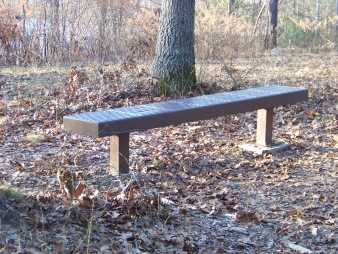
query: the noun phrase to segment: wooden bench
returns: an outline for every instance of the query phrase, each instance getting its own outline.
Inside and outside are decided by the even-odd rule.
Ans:
[[[308,96],[308,90],[303,88],[297,88],[285,86],[264,86],[249,89],[215,94],[176,100],[113,109],[102,111],[91,112],[72,115],[64,117],[64,130],[83,135],[95,137],[103,137],[110,136],[110,171],[112,175],[125,174],[129,172],[129,134],[132,132],[195,121],[208,119],[221,116],[258,110],[257,117],[257,134],[256,143],[261,146],[266,146],[272,143],[273,115],[273,108],[278,106],[307,100]]]

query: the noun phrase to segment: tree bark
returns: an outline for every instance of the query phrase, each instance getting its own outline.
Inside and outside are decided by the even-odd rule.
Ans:
[[[267,31],[264,43],[264,49],[269,50],[275,48],[277,45],[277,29],[276,31],[277,26],[278,8],[278,0],[270,0],[269,3],[268,19]]]
[[[228,9],[228,15],[230,16],[234,13],[235,9],[235,0],[229,0]]]
[[[338,55],[338,0],[336,0],[336,17],[335,32],[335,43],[336,55]]]
[[[255,20],[255,15],[256,11],[255,0],[252,0],[251,3],[251,23],[254,24]]]
[[[47,64],[48,60],[48,39],[47,32],[48,34],[47,23],[48,23],[47,16],[47,7],[46,5],[42,8],[44,8],[43,13],[44,11],[44,16],[43,33],[43,55],[42,57],[43,59]]]
[[[51,33],[50,43],[51,47],[50,48],[51,52],[51,57],[56,61],[60,61],[60,59],[58,59],[59,55],[60,43],[59,45],[60,37],[60,32],[59,27],[60,29],[59,19],[60,13],[59,8],[60,10],[60,4],[59,0],[53,0],[51,3],[51,21],[50,19],[51,25],[51,29],[50,33]]]
[[[26,6],[28,5],[27,1],[25,2],[23,2],[22,7],[22,28],[22,34],[20,37],[20,45],[21,53],[20,57],[25,63],[25,64],[29,62],[29,58],[30,58],[27,53],[27,46],[28,40],[26,24],[27,20],[26,13]]]
[[[316,21],[315,36],[315,46],[319,45],[318,44],[319,33],[319,29],[318,25],[319,27],[320,18],[321,2],[320,0],[317,0]]]
[[[164,82],[165,86],[170,86],[171,92],[182,94],[186,94],[190,91],[192,86],[196,81],[194,43],[194,28],[195,6],[195,0],[163,0],[162,5],[157,43],[152,71],[153,75],[161,77]]]
[[[107,7],[105,2],[102,1],[98,2],[98,3],[100,10],[101,18],[100,16],[99,27],[99,53],[100,60],[103,61],[106,55],[105,49],[106,41],[106,37],[107,19]]]

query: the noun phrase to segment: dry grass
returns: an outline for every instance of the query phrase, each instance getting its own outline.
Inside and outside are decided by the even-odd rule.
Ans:
[[[245,17],[231,16],[224,15],[223,8],[206,8],[202,5],[197,5],[196,14],[195,32],[196,56],[198,60],[208,61],[218,59],[230,59],[242,55],[250,55],[261,49],[257,43],[259,39],[257,35],[252,35],[253,26]],[[152,59],[156,43],[159,16],[152,11],[145,10],[135,18],[128,20],[129,33],[126,38],[126,49],[130,50],[128,54],[133,55],[136,59],[143,60],[147,60]]]
[[[255,52],[255,44],[256,39],[252,33],[254,27],[247,20],[245,17],[230,16],[224,15],[224,10],[215,8],[209,9],[202,8],[197,11],[196,24],[196,48],[197,58],[202,60],[229,59],[242,55],[250,55]]]

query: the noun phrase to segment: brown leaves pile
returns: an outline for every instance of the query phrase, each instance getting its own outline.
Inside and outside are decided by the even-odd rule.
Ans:
[[[241,152],[236,145],[243,142],[255,142],[255,113],[240,114],[141,132],[131,133],[131,175],[119,178],[108,176],[109,142],[106,138],[94,139],[66,133],[62,130],[62,116],[74,113],[140,104],[164,100],[155,93],[161,81],[149,75],[145,66],[139,67],[128,59],[122,66],[106,66],[100,71],[98,66],[82,68],[88,78],[81,84],[79,71],[69,80],[69,70],[41,73],[7,74],[1,78],[0,111],[1,181],[14,185],[25,193],[26,200],[9,199],[8,203],[22,214],[26,221],[21,230],[5,227],[0,231],[0,248],[5,252],[17,252],[20,245],[25,252],[85,253],[130,253],[134,252],[163,253],[212,253],[317,252],[334,253],[337,249],[337,162],[338,109],[336,101],[338,90],[336,85],[338,74],[333,67],[327,71],[336,59],[325,56],[326,62],[318,67],[318,56],[287,56],[274,58],[256,58],[255,64],[246,59],[241,59],[236,69],[243,75],[242,89],[253,84],[276,83],[306,87],[311,91],[308,103],[284,106],[275,110],[275,125],[274,134],[277,141],[291,143],[290,150],[275,155],[267,154],[260,156]],[[205,72],[210,74],[210,80],[218,79],[218,85],[227,90],[232,86],[220,65],[205,66]],[[209,86],[201,82],[196,93],[209,93]]]

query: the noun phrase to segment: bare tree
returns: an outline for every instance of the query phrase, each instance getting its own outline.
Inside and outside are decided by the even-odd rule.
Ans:
[[[338,54],[338,0],[336,0],[336,15],[337,19],[336,17],[335,33],[335,40],[334,40],[335,42],[336,54]]]
[[[180,94],[184,94],[190,91],[192,85],[196,82],[195,63],[194,40],[194,28],[195,6],[195,0],[163,0],[162,4],[159,29],[157,43],[152,71],[154,75],[159,76],[169,84],[172,90]]]
[[[16,54],[15,52],[17,48],[17,40],[20,30],[19,32],[18,20],[21,19],[20,15],[17,15],[17,11],[23,6],[11,5],[8,1],[4,1],[2,6],[0,6],[0,45],[1,49],[0,54],[0,58],[3,54],[4,58],[5,65],[10,65],[15,64],[16,60]]]
[[[319,45],[318,44],[319,30],[320,15],[321,7],[321,0],[317,0],[317,5],[316,16],[316,20],[315,35],[315,46]]]
[[[264,42],[264,49],[271,49],[277,46],[277,29],[276,31],[277,26],[278,8],[278,0],[270,0],[269,2],[268,17],[268,21],[266,34]]]
[[[254,24],[256,13],[256,5],[255,0],[251,0],[251,23]]]
[[[235,9],[235,0],[229,0],[228,9],[228,15],[230,16],[234,13]]]
[[[103,1],[98,1],[98,5],[100,10],[99,31],[99,52],[99,56],[101,60],[104,60],[105,52],[106,33],[107,25],[107,3],[106,3]]]
[[[57,61],[61,60],[59,59],[58,59],[60,47],[59,43],[60,41],[60,29],[59,31],[60,26],[59,22],[60,18],[60,11],[59,13],[60,5],[59,0],[52,0],[50,9],[51,9],[50,22],[51,26],[50,33],[50,54],[51,58]]]

